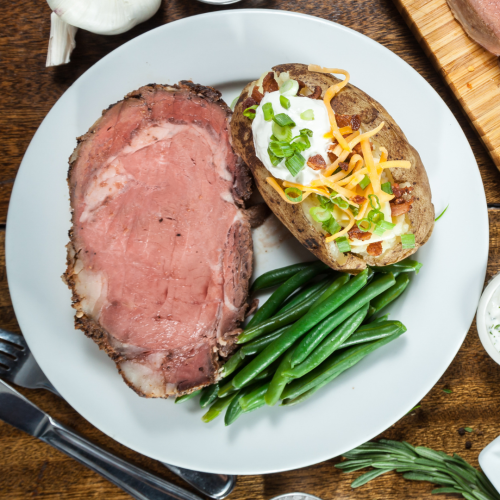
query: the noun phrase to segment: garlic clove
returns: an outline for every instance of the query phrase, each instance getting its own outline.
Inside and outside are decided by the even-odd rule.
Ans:
[[[71,25],[97,34],[112,35],[122,33],[152,17],[158,11],[162,0],[47,0],[50,7],[62,20]]]
[[[75,40],[75,36],[78,28],[71,25],[62,20],[54,11],[51,15],[51,25],[49,43],[46,64],[47,67],[56,66],[70,62],[70,55],[76,45]]]

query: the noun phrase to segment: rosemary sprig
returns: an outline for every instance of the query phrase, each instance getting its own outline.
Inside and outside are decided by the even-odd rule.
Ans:
[[[500,500],[500,495],[484,474],[473,467],[456,453],[452,457],[441,451],[437,451],[424,447],[415,447],[406,442],[400,442],[382,439],[378,442],[368,442],[353,450],[344,454],[346,460],[334,466],[348,473],[363,469],[367,467],[374,467],[370,471],[363,474],[353,481],[351,487],[356,488],[387,472],[392,471],[403,473],[403,477],[408,480],[427,481],[440,486],[432,491],[432,494],[438,494],[453,493],[460,494],[467,500]]]

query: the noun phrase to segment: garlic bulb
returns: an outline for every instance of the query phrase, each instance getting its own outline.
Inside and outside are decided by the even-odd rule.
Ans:
[[[78,27],[97,34],[110,35],[120,34],[147,20],[157,12],[161,4],[161,0],[46,0],[53,11],[51,15],[51,29],[46,66],[53,66],[68,63],[70,55],[75,46],[75,35]]]

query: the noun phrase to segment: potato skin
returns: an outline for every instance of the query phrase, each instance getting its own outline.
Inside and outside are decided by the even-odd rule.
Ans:
[[[400,242],[380,256],[364,258],[352,253],[347,253],[347,260],[344,265],[340,265],[333,259],[323,234],[316,230],[306,217],[300,204],[287,204],[265,180],[270,174],[256,155],[254,147],[251,121],[243,115],[243,103],[256,82],[251,82],[246,86],[236,104],[231,124],[233,147],[249,166],[254,176],[258,189],[273,212],[298,240],[318,258],[334,269],[356,273],[370,265],[384,266],[397,262],[411,255],[428,240],[433,230],[435,215],[428,178],[425,169],[418,153],[408,142],[402,131],[387,111],[376,101],[355,86],[349,84],[334,97],[331,104],[337,114],[359,114],[364,125],[375,128],[384,120],[385,126],[376,136],[377,143],[387,148],[389,155],[388,160],[409,160],[413,166],[409,169],[389,169],[396,183],[410,182],[414,189],[412,194],[415,200],[408,215],[411,222],[411,229],[415,236],[416,248],[404,250]],[[278,65],[272,68],[278,74],[288,71],[290,78],[300,80],[310,87],[321,86],[322,96],[329,87],[340,80],[329,74],[310,72],[307,65],[296,63]]]

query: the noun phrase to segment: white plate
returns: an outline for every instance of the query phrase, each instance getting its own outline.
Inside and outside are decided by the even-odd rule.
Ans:
[[[484,279],[488,250],[488,222],[484,191],[473,154],[462,131],[449,109],[423,78],[393,53],[366,37],[334,23],[299,14],[266,10],[232,10],[200,15],[162,26],[125,44],[89,69],[57,102],[33,138],[16,179],[8,216],[6,249],[9,284],[16,314],[33,354],[55,387],[80,414],[109,436],[140,453],[178,466],[212,472],[240,474],[268,473],[302,467],[334,457],[370,439],[397,421],[431,389],[454,358],[471,324]],[[110,359],[79,331],[74,331],[70,294],[59,278],[64,271],[69,224],[67,162],[78,136],[84,133],[106,107],[142,85],[153,82],[172,83],[184,78],[220,88],[229,103],[245,84],[276,64],[288,62],[315,63],[349,69],[353,82],[385,106],[420,153],[429,174],[437,213],[450,203],[449,212],[438,222],[431,240],[417,255],[425,265],[403,300],[396,304],[392,313],[409,327],[406,335],[373,354],[304,404],[289,408],[266,408],[244,417],[227,429],[220,418],[205,426],[201,421],[202,412],[194,400],[177,406],[170,400],[141,399],[123,383]],[[292,238],[270,244],[269,228],[261,228],[256,238],[256,274],[309,257],[306,251]]]

